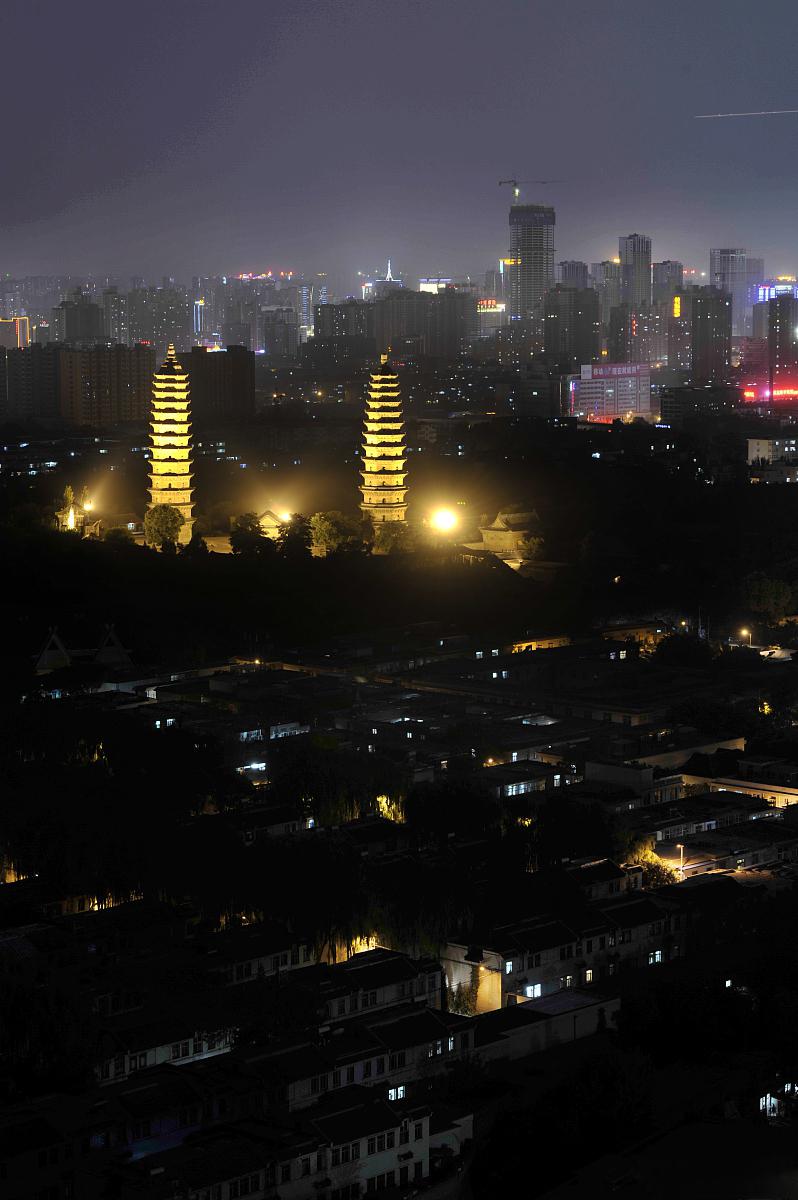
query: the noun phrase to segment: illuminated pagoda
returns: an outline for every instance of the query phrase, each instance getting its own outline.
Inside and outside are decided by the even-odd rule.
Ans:
[[[404,431],[398,375],[388,364],[388,354],[381,356],[379,368],[370,375],[368,395],[364,425],[361,511],[372,520],[375,525],[387,522],[404,522],[406,518],[406,468]]]
[[[170,343],[165,361],[153,377],[153,395],[151,417],[150,508],[159,505],[171,505],[180,511],[184,519],[178,538],[179,542],[186,543],[190,540],[193,522],[192,513],[192,489],[191,428],[188,374],[177,358],[174,346]]]

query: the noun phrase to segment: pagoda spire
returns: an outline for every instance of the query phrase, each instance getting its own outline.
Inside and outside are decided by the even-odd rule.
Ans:
[[[362,451],[361,511],[376,524],[388,522],[405,522],[407,510],[406,493],[406,456],[403,419],[398,375],[389,362],[389,355],[382,354],[379,366],[370,376],[365,415]]]
[[[150,507],[167,504],[177,508],[185,519],[178,538],[180,544],[190,541],[193,526],[192,445],[189,380],[187,372],[178,359],[174,345],[169,343],[165,361],[153,377],[153,393],[150,426],[151,453],[150,466]]]

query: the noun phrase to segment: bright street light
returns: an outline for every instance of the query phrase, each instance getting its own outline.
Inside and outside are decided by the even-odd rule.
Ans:
[[[740,630],[740,636],[743,638],[748,637],[748,642],[750,648],[752,644],[752,632],[749,628],[744,628]]]
[[[450,532],[458,524],[458,517],[451,509],[441,508],[433,513],[430,518],[430,525],[439,532],[444,533]]]
[[[676,848],[680,850],[680,872],[681,878],[683,881],[685,877],[684,872],[684,845],[680,843],[676,844]]]

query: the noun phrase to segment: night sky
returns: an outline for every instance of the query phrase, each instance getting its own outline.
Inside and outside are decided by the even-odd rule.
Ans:
[[[617,234],[640,230],[654,236],[654,258],[674,257],[706,270],[709,245],[740,245],[763,255],[772,274],[797,268],[798,116],[696,122],[694,113],[798,107],[795,55],[798,14],[796,0],[637,0],[214,0],[137,0],[136,4],[5,0],[3,7],[3,184],[0,190],[0,269],[13,275],[51,272],[174,275],[282,268],[328,272],[337,291],[353,291],[357,269],[372,270],[389,255],[410,280],[424,273],[482,273],[506,249],[509,189],[496,187],[500,177],[554,179],[551,186],[524,188],[525,198],[556,204],[558,258],[602,259],[617,252]]]

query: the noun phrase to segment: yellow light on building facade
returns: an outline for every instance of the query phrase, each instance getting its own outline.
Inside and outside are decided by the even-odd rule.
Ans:
[[[678,319],[681,315],[681,296],[675,295],[673,299],[673,317]]]
[[[382,355],[380,366],[370,377],[363,432],[362,457],[361,511],[376,524],[391,522],[405,522],[407,510],[406,466],[403,417],[398,375],[388,364],[388,355]]]
[[[446,533],[454,529],[458,522],[458,517],[452,510],[445,508],[438,509],[431,515],[430,522],[431,526],[439,532]]]
[[[193,525],[192,444],[188,374],[177,358],[174,346],[170,344],[165,362],[153,377],[153,394],[150,427],[150,438],[152,445],[150,465],[150,508],[159,505],[171,505],[180,511],[184,519],[178,539],[183,544],[190,540]]]
[[[69,530],[74,530],[76,525],[75,513],[74,506],[70,506],[67,519],[67,526]]]

